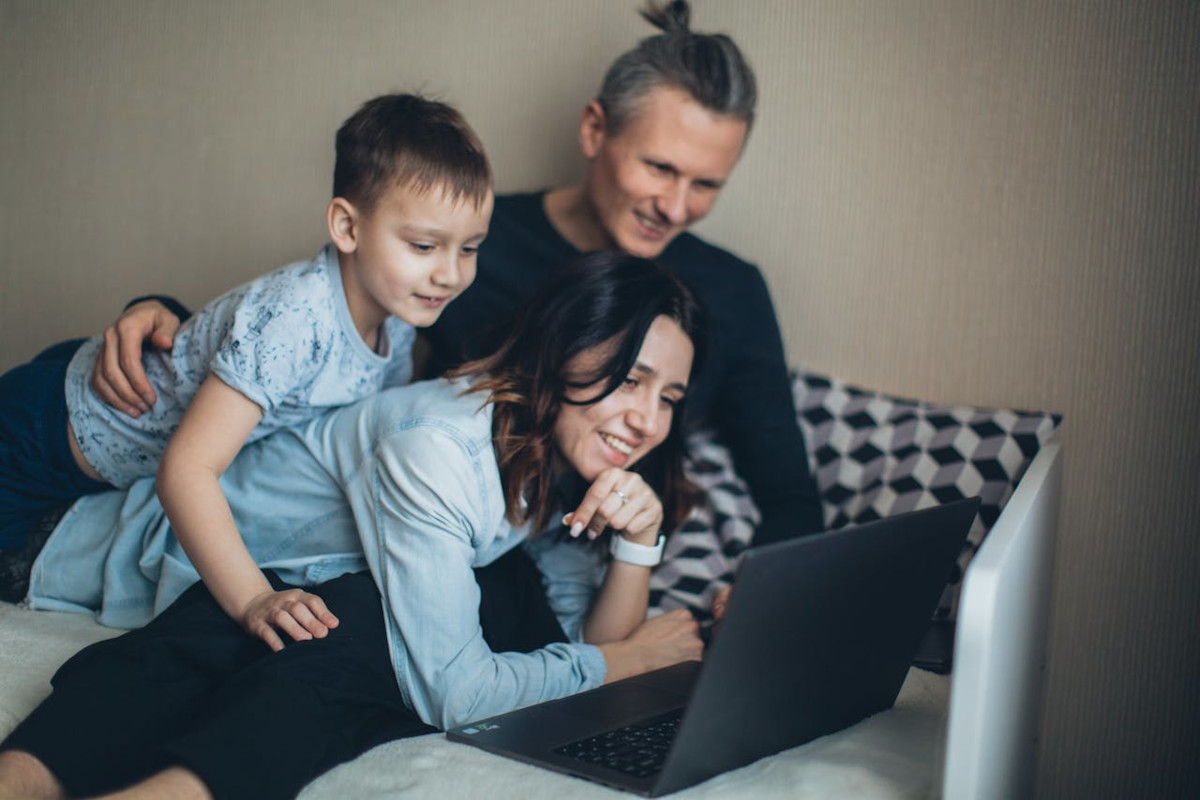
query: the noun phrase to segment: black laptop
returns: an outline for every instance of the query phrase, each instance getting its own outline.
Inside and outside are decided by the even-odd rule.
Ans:
[[[667,794],[853,724],[893,704],[980,504],[973,498],[861,525],[752,549],[744,555],[727,613],[702,662],[689,662],[452,729],[447,738],[522,761],[651,797]]]

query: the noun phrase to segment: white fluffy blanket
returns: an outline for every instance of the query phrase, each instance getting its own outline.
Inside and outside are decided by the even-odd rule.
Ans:
[[[765,759],[674,795],[678,798],[736,800],[843,798],[927,798],[939,796],[950,680],[915,669],[911,671],[894,708],[850,728]],[[301,800],[370,800],[374,798],[421,798],[486,800],[548,800],[631,797],[619,792],[509,760],[449,741],[436,734],[383,745],[323,776],[304,789]],[[103,627],[82,615],[28,610],[0,602],[0,736],[6,735],[49,691],[49,680],[59,665],[84,645],[120,633]]]

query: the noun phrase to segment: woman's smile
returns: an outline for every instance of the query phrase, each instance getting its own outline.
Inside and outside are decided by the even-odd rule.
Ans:
[[[554,437],[559,451],[573,468],[586,480],[593,480],[604,470],[611,467],[628,468],[664,441],[670,431],[674,407],[684,396],[694,354],[693,342],[674,320],[660,315],[649,326],[632,371],[615,390],[597,401],[588,403],[564,403],[555,424]],[[583,374],[594,373],[596,364],[607,355],[602,344],[576,355],[567,371]],[[595,396],[598,386],[568,391],[566,399],[580,401]]]

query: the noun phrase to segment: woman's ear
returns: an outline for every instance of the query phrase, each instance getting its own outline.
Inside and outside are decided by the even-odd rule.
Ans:
[[[579,134],[579,142],[582,154],[589,161],[595,158],[603,144],[606,132],[606,119],[604,110],[598,101],[592,101],[585,106],[581,115]]]
[[[327,206],[327,224],[331,240],[341,253],[349,254],[355,252],[357,248],[357,229],[360,213],[356,207],[349,201],[341,197],[334,197]]]

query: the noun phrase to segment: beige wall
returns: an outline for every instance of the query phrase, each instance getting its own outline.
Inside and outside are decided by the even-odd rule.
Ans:
[[[791,360],[869,386],[932,400],[1051,409],[1065,413],[1066,468],[1038,797],[1182,796],[1200,791],[1198,683],[1200,432],[1192,402],[1197,389],[1200,283],[1200,14],[1193,0],[1148,4],[969,0],[698,2],[697,24],[733,33],[759,68],[762,114],[743,162],[704,233],[760,264],[770,280]],[[159,289],[195,304],[259,272],[313,253],[322,241],[334,128],[362,99],[394,87],[439,92],[465,110],[489,146],[502,190],[561,183],[575,178],[574,121],[607,62],[647,30],[626,2],[532,0],[435,2],[0,2],[0,368],[12,366],[54,339],[96,331],[135,293]]]

